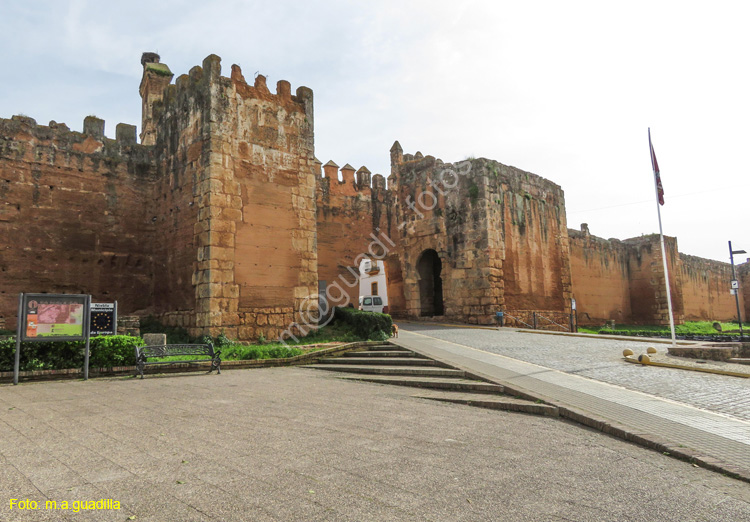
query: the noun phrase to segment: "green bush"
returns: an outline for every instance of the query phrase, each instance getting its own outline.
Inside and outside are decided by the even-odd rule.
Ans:
[[[356,334],[364,339],[381,340],[385,340],[389,338],[392,327],[392,320],[390,315],[373,312],[367,312],[348,307],[335,307],[335,319],[338,321],[343,321],[353,326]]]
[[[84,342],[80,341],[72,342],[25,342],[21,343],[20,364],[20,371],[82,368],[84,363]],[[144,343],[140,337],[123,336],[100,336],[90,338],[90,359],[89,364],[91,368],[135,365],[134,347]],[[0,341],[0,371],[13,371],[15,352],[15,338]]]
[[[91,338],[90,343],[90,357],[89,366],[92,368],[108,368],[118,366],[131,366],[135,365],[135,347],[144,345],[143,339],[139,337],[128,336],[124,335],[116,336],[100,336]]]

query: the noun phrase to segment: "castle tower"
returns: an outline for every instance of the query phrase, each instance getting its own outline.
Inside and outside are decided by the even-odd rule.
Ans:
[[[156,141],[155,126],[153,111],[153,107],[156,102],[162,100],[166,88],[171,82],[173,75],[168,66],[160,63],[160,58],[158,54],[151,52],[146,52],[142,54],[141,61],[143,68],[143,76],[140,85],[139,90],[142,100],[142,124],[140,138],[142,145],[154,145]]]

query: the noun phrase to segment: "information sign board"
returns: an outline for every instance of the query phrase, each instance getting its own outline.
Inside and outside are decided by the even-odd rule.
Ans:
[[[45,294],[23,294],[21,316],[22,324],[20,333],[23,341],[47,341],[86,340],[87,334],[84,329],[86,325],[87,295]]]
[[[113,303],[92,303],[90,309],[90,336],[105,335],[116,335],[117,331],[117,302]]]

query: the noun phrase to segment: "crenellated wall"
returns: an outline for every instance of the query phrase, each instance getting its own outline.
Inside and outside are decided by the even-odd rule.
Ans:
[[[397,141],[390,150],[391,172],[388,179],[362,168],[315,160],[313,91],[281,80],[272,93],[261,74],[250,85],[235,64],[228,78],[221,75],[221,59],[213,54],[172,83],[173,74],[155,53],[143,53],[141,146],[136,143],[136,127],[120,123],[114,140],[105,137],[103,120],[86,117],[82,132],[72,132],[63,124],[40,125],[24,115],[0,121],[0,324],[13,329],[19,292],[91,293],[96,301],[119,301],[121,314],[155,314],[166,324],[185,327],[194,335],[222,333],[240,339],[274,338],[297,333],[316,316],[321,288],[329,305],[357,304],[360,260],[367,257],[385,261],[390,312],[397,317],[434,318],[492,325],[497,311],[570,311],[571,297],[576,299],[580,324],[605,322],[666,323],[669,319],[658,235],[618,241],[592,237],[585,225],[580,232],[567,229],[563,189],[545,178],[483,158],[448,164],[432,156],[405,154]],[[678,253],[676,238],[665,238],[675,319],[734,319],[736,304],[729,293],[730,265]],[[750,306],[750,262],[737,266],[741,303],[746,315]]]
[[[165,244],[167,254],[173,252],[175,276],[170,278],[181,290],[169,288],[166,295],[179,296],[186,307],[186,318],[177,318],[195,334],[226,335],[243,339],[274,338],[298,319],[295,313],[309,295],[317,295],[317,272],[312,90],[301,86],[293,96],[288,81],[278,81],[276,93],[270,93],[264,76],[257,76],[253,86],[247,84],[238,65],[232,65],[231,77],[221,77],[220,57],[211,55],[172,85],[167,85],[162,96],[154,96],[156,148],[163,150],[163,162],[175,188],[192,199],[194,205],[178,225],[177,244]],[[145,65],[144,75],[160,75]],[[152,126],[144,119],[144,129]]]
[[[122,123],[116,129],[117,140],[104,137],[104,121],[93,117],[86,117],[82,132],[72,132],[65,124],[52,122],[47,126],[38,125],[32,118],[20,116],[0,120],[0,313],[9,328],[15,328],[18,294],[22,292],[43,292],[90,293],[96,303],[118,300],[121,310],[133,311],[148,308],[155,288],[154,281],[157,265],[152,247],[156,240],[156,200],[158,177],[152,150],[136,144],[136,128]]]
[[[587,224],[583,224],[581,231],[569,230],[573,288],[578,307],[579,324],[601,324],[610,319],[620,323],[653,324],[668,324],[669,320],[659,235],[651,235],[622,241],[615,239],[607,240],[590,235]],[[678,253],[677,240],[672,237],[665,237],[674,318],[676,323],[699,320],[736,320],[736,299],[730,294],[731,264]],[[740,307],[746,307],[750,283],[747,273],[747,264],[738,266],[738,278],[740,282]]]
[[[327,300],[330,306],[346,306],[351,302],[355,308],[358,304],[360,261],[365,258],[384,259],[387,267],[392,267],[394,254],[398,239],[390,211],[390,192],[387,188],[385,178],[379,174],[372,175],[365,165],[356,170],[348,164],[340,168],[332,160],[324,165],[321,173],[319,161],[316,194],[317,222],[318,279],[327,289]],[[403,305],[396,296],[396,306]],[[337,179],[340,169],[342,180]]]
[[[731,264],[680,254],[680,274],[685,314],[685,319],[691,321],[712,318],[719,320],[724,320],[736,317],[737,313],[734,297],[730,293],[730,282],[732,278]],[[740,296],[740,305],[743,306],[742,294]],[[742,287],[749,288],[744,283]]]

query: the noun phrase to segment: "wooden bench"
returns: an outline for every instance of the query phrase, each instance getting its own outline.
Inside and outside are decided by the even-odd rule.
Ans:
[[[158,345],[135,347],[136,363],[136,367],[142,379],[144,376],[144,370],[146,365],[211,362],[211,367],[208,373],[216,369],[219,375],[221,362],[220,355],[221,351],[215,351],[212,343],[207,344],[176,344]],[[205,356],[208,358],[203,359],[158,361],[149,361],[148,359],[168,357],[173,356]]]

